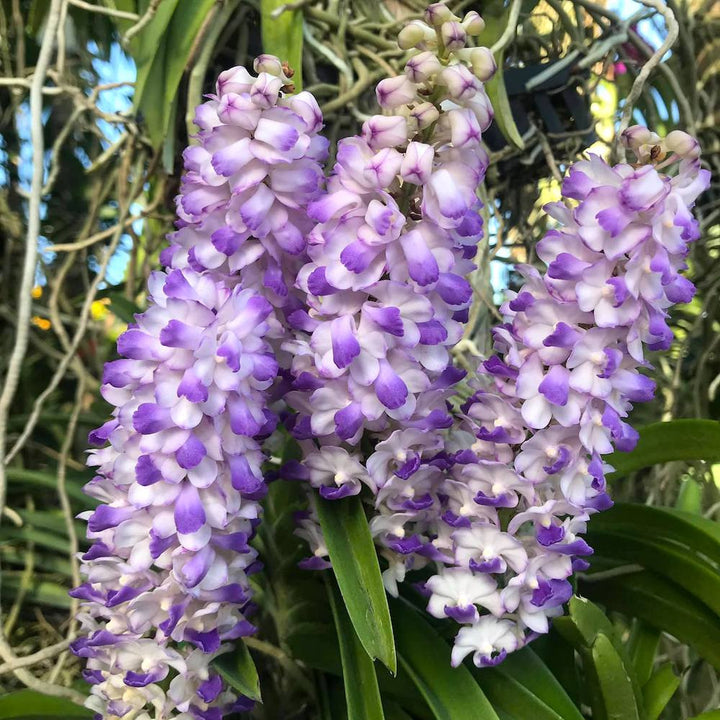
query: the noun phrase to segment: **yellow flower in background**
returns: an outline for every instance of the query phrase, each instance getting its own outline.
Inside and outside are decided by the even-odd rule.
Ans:
[[[31,297],[34,299],[38,299],[42,296],[43,290],[44,289],[40,286],[34,286],[32,289],[31,293]]]
[[[104,320],[110,312],[109,306],[110,302],[110,298],[104,298],[99,300],[95,300],[91,305],[91,315],[94,320]]]
[[[47,319],[39,316],[33,316],[31,319],[32,324],[33,324],[41,330],[45,331],[49,330],[51,326],[51,322]]]

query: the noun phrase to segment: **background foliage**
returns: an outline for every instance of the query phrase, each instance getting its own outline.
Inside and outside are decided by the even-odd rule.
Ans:
[[[362,509],[350,499],[343,507],[344,518],[321,512],[338,580],[296,570],[299,548],[291,517],[299,501],[292,486],[272,484],[258,541],[267,568],[257,583],[260,633],[223,660],[221,671],[244,694],[263,693],[256,717],[279,718],[556,720],[720,718],[720,525],[720,397],[720,263],[720,143],[717,100],[720,89],[720,4],[711,0],[643,0],[643,4],[582,0],[451,2],[454,11],[477,9],[488,22],[482,42],[494,48],[501,68],[491,89],[498,119],[487,137],[492,163],[482,195],[487,207],[489,235],[478,257],[471,328],[456,350],[458,362],[471,368],[488,345],[500,288],[514,284],[513,263],[533,260],[533,247],[546,228],[540,205],[555,197],[566,165],[588,147],[607,156],[633,80],[675,26],[679,38],[635,99],[633,117],[663,133],[677,126],[697,134],[716,180],[699,205],[703,234],[689,261],[699,295],[673,317],[677,343],[657,361],[658,400],[636,413],[635,424],[648,425],[634,454],[614,459],[616,508],[593,520],[589,541],[597,550],[591,572],[581,577],[568,616],[555,622],[553,633],[494,669],[449,668],[448,627],[414,611],[423,602],[412,592],[387,606]],[[290,3],[240,0],[0,0],[0,369],[5,385],[0,406],[1,585],[0,670],[0,716],[84,716],[79,663],[66,649],[77,630],[69,588],[79,582],[76,554],[83,546],[83,528],[73,517],[90,504],[79,488],[91,477],[82,462],[88,430],[104,423],[106,409],[98,394],[103,362],[114,357],[114,340],[144,303],[144,286],[171,223],[182,150],[192,135],[192,111],[223,68],[248,63],[263,50],[279,55],[297,69],[296,82],[319,97],[330,141],[355,131],[374,106],[373,84],[400,66],[403,55],[392,39],[403,21],[419,13],[426,3],[414,0],[313,0]],[[38,268],[23,276],[28,247],[40,252]],[[14,369],[19,371],[17,391],[10,394]],[[276,448],[277,461],[293,448]],[[31,690],[58,696],[51,701]]]

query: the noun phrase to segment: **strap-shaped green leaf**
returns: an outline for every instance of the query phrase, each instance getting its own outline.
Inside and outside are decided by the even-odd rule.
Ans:
[[[27,689],[9,693],[0,697],[0,718],[5,719],[36,718],[64,720],[79,720],[93,717],[93,712],[66,699],[48,696],[32,690]]]
[[[593,664],[593,668],[598,680],[603,705],[602,709],[598,708],[593,708],[593,719],[597,716],[597,720],[640,720],[641,712],[633,686],[632,680],[625,665],[612,640],[603,634],[599,634],[590,652]]]
[[[595,530],[624,532],[634,535],[639,534],[666,539],[680,544],[706,556],[714,563],[720,564],[720,524],[697,515],[672,508],[662,508],[633,503],[618,503],[612,508],[595,516],[591,525],[591,532]]]
[[[680,419],[667,422],[655,423],[641,428],[639,441],[635,449],[628,453],[615,452],[606,459],[615,469],[612,477],[620,476],[639,469],[666,462],[684,460],[688,461],[703,460],[710,462],[720,462],[720,422],[697,419]]]
[[[496,710],[501,709],[517,717],[541,720],[583,720],[583,715],[547,666],[531,649],[528,647],[508,656],[498,667],[478,670],[474,675]]]
[[[524,146],[524,142],[513,117],[505,84],[503,68],[504,60],[504,49],[494,55],[498,69],[492,79],[485,84],[485,89],[493,107],[495,121],[502,134],[509,143],[522,150]],[[483,13],[486,25],[480,40],[489,47],[501,36],[507,25],[509,10],[505,10],[502,3],[490,3]]]
[[[521,150],[526,146],[514,120],[504,80],[503,64],[504,52],[499,52],[496,58],[498,68],[492,79],[485,84],[485,89],[493,107],[495,121],[502,134],[512,145]]]
[[[468,669],[462,665],[454,669],[450,664],[451,651],[448,645],[424,619],[411,606],[398,602],[393,602],[393,617],[401,666],[415,684],[437,720],[498,720],[497,714]]]
[[[643,685],[650,679],[652,672],[661,634],[657,629],[649,626],[645,623],[636,619],[633,623],[627,645],[628,654],[634,668],[639,683]]]
[[[647,720],[656,720],[660,715],[676,691],[680,684],[681,680],[675,673],[673,669],[672,663],[668,662],[660,666],[644,686],[642,690],[645,703],[646,714]]]
[[[177,94],[181,79],[199,39],[200,32],[215,4],[215,0],[194,0],[190,2],[180,2],[176,0],[164,0],[151,20],[130,43],[130,49],[137,66],[137,75],[134,108],[142,113],[144,126],[154,147],[158,148],[169,135],[173,118],[177,111]]]
[[[332,501],[317,497],[316,502],[317,512],[336,578],[348,613],[360,641],[370,657],[381,660],[392,673],[396,672],[397,664],[391,620],[375,548],[360,498],[355,496]]]
[[[384,704],[384,709],[386,720],[412,720],[411,716],[406,713],[400,705],[391,701]]]
[[[263,51],[276,56],[282,61],[287,62],[295,73],[292,79],[296,92],[302,91],[303,15],[301,9],[291,9],[283,10],[280,14],[272,15],[275,11],[288,4],[285,0],[261,0],[261,27]]]
[[[667,632],[683,642],[693,646],[702,657],[720,670],[720,619],[702,603],[675,583],[652,572],[647,570],[594,580],[591,576],[579,584],[581,593],[609,609],[621,612],[630,617],[636,617],[656,628]]]
[[[613,626],[610,621],[600,608],[586,598],[575,596],[569,602],[567,615],[557,618],[553,624],[555,629],[576,648],[591,648],[601,632],[612,639],[618,644]]]
[[[255,701],[261,701],[261,695],[258,674],[254,663],[246,645],[240,638],[232,651],[224,654],[215,659],[212,664],[228,684],[239,693]]]
[[[606,531],[593,529],[588,535],[588,540],[598,556],[640,564],[646,568],[666,577],[681,586],[690,594],[702,601],[720,617],[720,572],[690,547],[682,546],[660,538],[648,536],[640,530],[635,533]]]
[[[329,588],[329,597],[339,641],[348,720],[385,720],[374,663],[361,644],[348,615],[339,593],[333,588]]]

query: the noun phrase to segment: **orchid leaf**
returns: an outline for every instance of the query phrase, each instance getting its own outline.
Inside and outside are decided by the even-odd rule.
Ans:
[[[594,670],[597,676],[603,708],[593,708],[593,718],[600,720],[641,720],[641,710],[633,686],[633,682],[621,657],[610,638],[603,634],[599,634],[590,652]]]
[[[671,662],[661,665],[644,686],[642,690],[645,704],[647,720],[657,720],[680,685],[681,680],[675,673]]]
[[[256,701],[261,701],[261,695],[258,674],[246,644],[240,639],[235,643],[232,651],[221,655],[213,661],[213,665],[227,683],[240,694]]]
[[[414,683],[432,711],[436,720],[498,720],[497,714],[468,669],[462,665],[453,669],[451,665],[451,650],[447,643],[419,613],[410,606],[395,601],[393,613],[397,639],[399,660],[402,668]]]
[[[375,548],[360,498],[354,496],[337,500],[329,500],[318,497],[316,503],[318,515],[334,572],[348,613],[362,645],[372,659],[380,659],[392,673],[396,672],[397,664],[391,620]]]
[[[263,49],[265,53],[277,56],[282,62],[286,62],[294,72],[292,79],[296,92],[300,92],[302,88],[303,18],[302,9],[283,8],[289,4],[284,0],[261,0],[261,28]]]
[[[360,642],[339,593],[332,587],[329,591],[329,597],[339,641],[348,720],[385,720],[378,685],[374,664]]]
[[[704,460],[708,462],[720,462],[720,422],[700,419],[679,419],[666,422],[655,423],[639,429],[640,438],[635,449],[628,453],[615,452],[606,459],[615,469],[612,477],[620,476],[652,465],[675,461],[693,461]]]
[[[633,535],[638,534],[655,538],[659,538],[679,544],[705,556],[716,565],[720,565],[720,524],[692,513],[670,508],[662,508],[632,503],[618,503],[612,508],[595,516],[590,527],[591,531],[620,532]]]
[[[645,570],[602,578],[587,577],[579,586],[582,594],[603,605],[607,608],[641,620],[649,625],[672,635],[681,641],[694,647],[701,656],[715,667],[720,669],[720,618],[705,605],[672,581],[649,571]]]
[[[644,685],[650,679],[652,672],[661,634],[655,629],[636,619],[633,624],[627,644],[628,652],[639,682]]]
[[[83,718],[92,718],[95,713],[64,698],[49,696],[33,690],[25,689],[5,694],[0,698],[0,719],[8,719],[12,718],[17,720],[33,718],[47,720],[51,718],[59,720],[79,720]]]
[[[529,646],[509,655],[499,666],[477,671],[476,678],[495,708],[500,708],[519,717],[531,717],[535,720],[583,720],[583,715],[547,666]]]

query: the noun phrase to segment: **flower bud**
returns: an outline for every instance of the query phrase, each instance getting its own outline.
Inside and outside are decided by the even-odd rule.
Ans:
[[[439,82],[447,88],[448,96],[452,99],[458,101],[471,99],[476,93],[479,88],[479,80],[463,65],[458,64],[444,68],[439,75]]]
[[[697,140],[685,132],[678,130],[674,130],[667,135],[663,143],[667,151],[675,153],[683,158],[694,159],[700,156],[700,148]]]
[[[280,91],[284,84],[284,79],[262,71],[253,85],[250,94],[251,99],[256,106],[267,110],[277,104],[278,96]]]
[[[420,130],[424,129],[439,119],[439,111],[431,102],[426,102],[418,105],[411,111],[410,116],[415,119]]]
[[[400,75],[395,77],[387,78],[378,83],[376,87],[376,95],[378,103],[383,109],[393,109],[408,104],[414,100],[416,96],[416,88],[414,83],[405,75]]]
[[[455,109],[448,111],[447,116],[449,122],[451,135],[451,140],[454,147],[462,147],[468,144],[476,144],[480,142],[481,138],[481,129],[477,117],[471,109]]]
[[[467,35],[464,29],[460,23],[455,21],[442,23],[440,33],[443,44],[448,51],[453,51],[458,50],[464,47],[467,40]]]
[[[435,38],[435,34],[433,30],[421,21],[415,20],[403,27],[398,36],[398,44],[402,49],[419,48],[426,43],[431,43]]]
[[[439,28],[443,23],[455,21],[459,20],[444,3],[435,3],[430,5],[429,5],[425,12],[425,21],[436,28]]]
[[[407,140],[407,122],[405,118],[401,116],[390,116],[374,115],[363,123],[362,130],[362,135],[370,147],[375,151],[384,148],[393,147],[404,144]]]
[[[275,56],[268,54],[262,54],[255,59],[253,65],[254,70],[258,73],[268,73],[277,77],[284,77],[283,67],[280,59]]]
[[[484,131],[491,125],[494,115],[494,111],[489,98],[485,92],[479,92],[467,103],[467,107],[471,109],[475,115],[482,131]]]
[[[423,143],[415,142],[410,142],[405,153],[403,158],[400,172],[403,180],[418,185],[423,185],[429,180],[432,170],[434,154],[434,150],[432,146]]]
[[[481,82],[486,82],[491,79],[497,70],[497,66],[494,58],[490,50],[485,47],[478,47],[472,49],[470,53],[470,61],[473,73]]]
[[[664,158],[664,152],[660,146],[661,140],[659,136],[645,127],[638,125],[627,128],[622,134],[622,143],[635,154],[639,162],[646,163],[662,159],[659,154],[662,154]]]
[[[468,35],[472,36],[476,36],[481,34],[485,27],[485,22],[481,16],[475,11],[469,11],[464,17],[462,21],[462,25]]]
[[[634,125],[626,129],[622,134],[622,143],[628,148],[633,150],[647,144],[656,144],[660,142],[660,138],[657,134],[652,132],[646,127],[638,125]]]
[[[222,72],[218,77],[216,84],[216,89],[219,96],[229,93],[242,94],[250,91],[256,79],[243,66],[238,66]]]
[[[425,51],[411,57],[408,61],[405,67],[405,71],[410,80],[416,83],[424,82],[434,77],[442,68],[440,62],[435,54],[429,51]]]

